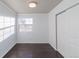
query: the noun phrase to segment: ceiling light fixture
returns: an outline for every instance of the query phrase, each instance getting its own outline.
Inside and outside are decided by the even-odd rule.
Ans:
[[[37,2],[33,1],[29,2],[29,7],[32,8],[38,7],[37,6]]]

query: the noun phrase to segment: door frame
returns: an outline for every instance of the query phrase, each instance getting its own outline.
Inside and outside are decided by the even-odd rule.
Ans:
[[[58,52],[58,34],[57,36],[58,32],[57,30],[58,28],[57,24],[58,26],[57,19],[58,21],[57,17],[63,13],[79,5],[79,3],[77,3],[64,10],[60,12],[55,15],[55,23],[56,35],[56,49]]]

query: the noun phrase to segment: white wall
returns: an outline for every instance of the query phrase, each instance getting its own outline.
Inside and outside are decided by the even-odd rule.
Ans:
[[[13,47],[16,43],[15,33],[9,37],[1,42],[0,43],[0,57],[2,57]],[[6,16],[11,17],[15,17],[16,13],[15,15],[15,12],[14,12],[3,3],[0,1],[0,16],[4,16],[8,17]]]
[[[57,50],[65,57],[79,57],[79,48],[78,46],[79,44],[78,42],[79,40],[78,41],[79,37],[78,34],[79,36],[78,29],[79,31],[78,27],[79,23],[78,25],[79,21],[77,20],[79,19],[78,15],[79,17],[78,11],[79,13],[78,8],[79,9],[77,6],[78,9],[73,10],[71,13],[71,11],[69,12],[70,11],[66,12],[67,13],[58,17],[58,38],[57,36],[58,40],[58,49]],[[77,0],[63,0],[60,4],[49,13],[49,42],[56,50],[56,34],[55,23],[56,17],[55,19],[56,14],[57,14],[62,11],[77,3],[79,3],[79,1]]]
[[[22,20],[24,18],[32,18],[33,19],[32,30],[31,32],[19,32],[19,24],[17,30],[18,30],[17,33],[18,38],[17,36],[18,40],[17,42],[20,43],[48,43],[48,38],[49,34],[48,30],[49,32],[48,27],[48,15],[46,14],[19,14],[18,17],[18,22],[17,22],[18,24],[19,20]]]

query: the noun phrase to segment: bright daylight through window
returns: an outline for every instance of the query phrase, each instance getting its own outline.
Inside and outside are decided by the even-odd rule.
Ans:
[[[13,33],[14,35],[15,23],[15,18],[13,17],[1,16],[0,17],[0,42],[1,42],[6,39],[9,38]]]
[[[19,22],[19,31],[22,32],[31,32],[32,31],[33,19],[34,18],[22,18],[24,19],[20,19]]]

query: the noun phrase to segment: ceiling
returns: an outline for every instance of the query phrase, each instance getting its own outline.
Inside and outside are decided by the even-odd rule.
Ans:
[[[38,4],[36,8],[30,8],[28,7],[28,3],[26,3],[30,0],[2,0],[2,2],[3,2],[11,8],[16,11],[16,13],[22,14],[29,13],[46,13],[50,12],[53,8],[57,6],[62,0],[34,0],[38,2]]]

